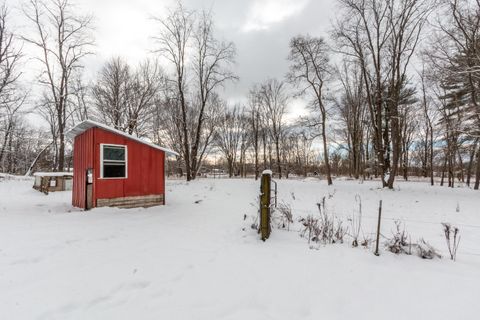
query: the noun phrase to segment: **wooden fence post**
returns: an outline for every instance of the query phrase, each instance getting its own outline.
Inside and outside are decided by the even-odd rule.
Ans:
[[[270,209],[271,193],[270,195],[271,189],[271,182],[272,172],[269,170],[264,170],[262,173],[260,191],[260,222],[259,233],[261,234],[261,238],[264,242],[267,238],[268,239],[271,231],[270,224]]]
[[[377,228],[376,243],[376,247],[374,255],[379,256],[379,250],[380,232],[381,219],[382,207],[382,201],[381,199],[379,203],[378,220]]]

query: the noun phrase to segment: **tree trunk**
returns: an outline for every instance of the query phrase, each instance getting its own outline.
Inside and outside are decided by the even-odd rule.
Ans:
[[[427,168],[428,166],[429,148],[429,131],[428,122],[425,136],[425,142],[424,153],[422,161],[422,170],[423,176],[426,178],[428,176],[428,172]]]
[[[255,165],[254,163],[255,169],[254,167],[255,175],[255,180],[258,180],[259,176],[259,116],[258,111],[254,110],[253,112],[252,121],[253,136],[254,154],[254,158]]]
[[[186,176],[186,180],[188,181],[192,180],[192,176],[190,160],[190,148],[188,131],[187,120],[187,112],[186,103],[183,90],[183,76],[179,75],[177,83],[180,99],[181,108],[182,114],[182,122],[183,144],[183,154],[185,166]]]
[[[244,164],[244,159],[245,155],[243,151],[243,146],[241,147],[239,163],[240,177],[243,178],[245,173],[244,174],[245,169]]]
[[[434,150],[433,131],[433,127],[429,120],[430,132],[430,178],[431,186],[435,185],[434,184],[434,169],[433,164],[434,154]]]
[[[279,139],[280,138],[276,137],[275,145],[276,149],[277,167],[279,178],[280,180],[282,177],[282,172],[281,163],[280,154]]]
[[[266,170],[267,168],[267,148],[266,143],[267,145],[266,138],[266,133],[264,132],[262,132],[263,151],[263,169]]]
[[[258,135],[256,135],[254,143],[254,148],[255,166],[255,180],[258,180],[259,176],[259,160]]]
[[[477,150],[476,169],[476,177],[475,181],[474,190],[479,190],[480,182],[480,149],[478,152]]]
[[[445,153],[445,157],[444,162],[442,169],[441,179],[440,186],[443,186],[444,184],[445,173],[447,165],[447,153]]]
[[[227,157],[228,167],[229,174],[229,178],[232,178],[234,169],[233,163],[233,159],[231,157]]]
[[[267,148],[268,150],[268,168],[269,168],[273,169],[273,165],[272,152],[272,148],[271,144],[268,144]]]
[[[392,110],[391,119],[391,130],[392,152],[392,162],[390,166],[390,173],[388,181],[388,188],[393,189],[394,182],[397,172],[399,163],[400,149],[400,139],[401,141],[398,119],[398,114],[396,106],[391,106]]]
[[[58,171],[64,171],[65,163],[65,143],[64,128],[60,128],[60,125],[59,127],[59,141],[58,162]]]
[[[465,182],[464,177],[464,166],[462,157],[460,151],[460,149],[457,149],[458,161],[459,161],[460,171],[460,175],[459,179],[461,182]]]
[[[322,136],[324,152],[324,157],[326,169],[327,177],[327,182],[328,186],[333,184],[331,174],[331,169],[329,159],[329,152],[327,144],[326,131],[326,125],[325,120],[326,122],[326,117],[325,113],[322,113]]]
[[[12,120],[8,119],[8,125],[5,132],[2,147],[0,151],[0,164],[2,161],[5,153],[6,145],[7,147],[7,142],[11,133],[12,129]]]
[[[472,147],[470,154],[469,163],[467,169],[467,176],[466,183],[469,188],[470,186],[471,177],[472,173],[472,169],[475,157],[477,145],[478,143],[478,139],[476,139]]]

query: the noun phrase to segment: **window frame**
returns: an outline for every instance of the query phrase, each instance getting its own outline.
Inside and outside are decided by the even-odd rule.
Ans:
[[[100,146],[100,179],[127,179],[128,177],[128,146],[126,145],[115,144],[105,143],[101,143]],[[104,147],[123,147],[125,151],[125,176],[123,177],[104,177]],[[114,160],[105,160],[108,162],[122,162],[124,161]]]

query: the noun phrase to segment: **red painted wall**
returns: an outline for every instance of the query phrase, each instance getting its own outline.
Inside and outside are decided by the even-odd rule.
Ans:
[[[76,137],[74,143],[74,178],[72,202],[74,206],[85,208],[85,183],[86,171],[89,167],[93,168],[94,179],[93,188],[93,205],[95,208],[97,199],[106,199],[133,196],[165,194],[165,178],[164,171],[165,153],[159,150],[117,134],[98,128],[91,128]],[[109,144],[127,145],[127,178],[114,178],[104,179],[100,178],[100,143]]]
[[[86,168],[93,168],[94,150],[94,130],[92,128],[75,137],[74,143],[73,162],[73,168],[74,174],[73,178],[72,201],[73,206],[85,208],[86,202]]]

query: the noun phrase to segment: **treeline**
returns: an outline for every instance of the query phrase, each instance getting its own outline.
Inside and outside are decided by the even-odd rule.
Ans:
[[[92,16],[78,14],[79,10],[68,0],[30,0],[19,9],[32,29],[26,34],[16,34],[10,22],[10,10],[3,4],[0,13],[0,171],[20,174],[37,170],[68,170],[71,166],[71,147],[65,139],[65,132],[84,119],[94,119],[121,130],[171,148],[181,154],[170,167],[171,173],[191,180],[210,170],[224,168],[229,176],[258,176],[263,169],[271,168],[279,179],[292,175],[322,175],[330,185],[334,176],[343,175],[358,179],[378,176],[384,187],[393,188],[396,177],[425,176],[433,185],[439,177],[440,183],[453,187],[459,180],[478,189],[480,181],[480,36],[480,2],[464,0],[337,0],[338,10],[328,38],[305,34],[296,36],[287,43],[289,70],[283,79],[275,79],[265,75],[266,80],[253,86],[242,102],[230,104],[221,95],[221,88],[239,79],[234,72],[236,52],[234,43],[217,37],[212,12],[187,9],[180,1],[164,16],[155,18],[157,29],[151,30],[154,43],[148,59],[134,66],[119,55],[106,61],[94,79],[85,80],[85,57],[95,54]],[[294,120],[289,113],[294,98],[300,97],[307,103],[308,115]],[[39,114],[50,126],[46,133],[32,126],[27,113]],[[33,90],[21,79],[32,63],[38,71]],[[32,48],[35,56],[25,56],[24,47]]]

